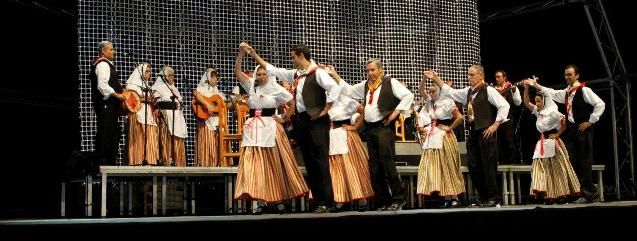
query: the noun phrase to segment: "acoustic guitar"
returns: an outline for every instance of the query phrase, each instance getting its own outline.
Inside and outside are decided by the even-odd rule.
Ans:
[[[224,101],[220,95],[213,95],[209,97],[202,96],[206,103],[211,103],[214,107],[211,113],[217,113],[220,117],[221,114],[226,112],[226,106]],[[193,102],[192,106],[193,112],[196,117],[201,120],[207,120],[210,116],[208,110],[205,105],[201,103],[193,96]]]

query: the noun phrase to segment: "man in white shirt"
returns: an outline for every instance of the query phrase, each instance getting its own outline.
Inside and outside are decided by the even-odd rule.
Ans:
[[[268,75],[276,76],[281,81],[286,81],[292,84],[294,91],[295,104],[296,108],[293,124],[296,135],[295,139],[299,145],[308,174],[308,182],[314,198],[319,204],[313,212],[317,213],[334,212],[338,211],[334,203],[331,179],[329,168],[329,141],[330,119],[327,113],[340,94],[340,87],[325,70],[318,68],[317,64],[311,59],[311,52],[309,48],[302,44],[294,46],[291,51],[292,62],[295,69],[290,70],[275,67],[264,60],[247,43],[241,43],[241,48],[261,65],[266,67]],[[284,116],[284,121],[290,120],[291,116]]]
[[[605,108],[605,103],[590,88],[585,86],[586,83],[579,82],[579,70],[577,66],[573,65],[568,65],[564,71],[564,78],[568,84],[567,88],[560,90],[544,87],[532,80],[529,83],[540,91],[544,91],[547,96],[551,96],[554,101],[560,103],[564,103],[566,107],[564,115],[568,117],[566,135],[564,139],[571,162],[580,182],[582,196],[574,203],[589,203],[594,201],[598,201],[599,195],[593,184],[592,177],[593,147],[593,132],[591,126],[599,120]]]
[[[363,99],[364,113],[370,169],[370,175],[375,196],[375,205],[379,210],[400,211],[405,204],[405,191],[403,187],[395,165],[395,135],[394,130],[395,122],[401,112],[405,114],[410,111],[414,98],[413,93],[397,80],[389,75],[385,75],[382,62],[378,59],[369,59],[365,65],[368,79],[352,86],[346,83],[330,65],[326,68],[329,74],[338,81],[342,89],[343,94],[355,99]],[[387,185],[386,181],[390,182],[388,191]]]
[[[108,41],[103,41],[98,44],[99,56],[91,62],[91,70],[89,76],[91,81],[93,106],[97,119],[97,128],[95,138],[95,153],[101,165],[115,165],[116,158],[118,151],[118,144],[121,131],[118,120],[121,104],[125,99],[123,92],[123,87],[118,77],[118,74],[112,61],[114,60],[115,50],[112,43]]]
[[[495,70],[495,76],[496,84],[495,89],[503,96],[510,106],[509,113],[507,117],[508,120],[502,123],[497,132],[499,152],[498,158],[499,164],[512,164],[520,161],[520,156],[518,150],[518,136],[514,133],[518,121],[516,117],[520,110],[516,107],[520,106],[522,101],[520,92],[516,85],[509,83],[507,73],[503,70]]]
[[[435,71],[424,71],[425,77],[432,79],[436,85],[441,88],[440,95],[443,96],[447,95],[455,101],[471,107],[472,111],[468,115],[468,119],[472,120],[468,127],[469,129],[469,134],[466,141],[468,158],[468,165],[471,178],[473,183],[478,191],[480,198],[481,206],[491,207],[495,207],[499,205],[502,197],[498,190],[497,180],[496,180],[498,157],[498,152],[497,131],[500,124],[506,121],[510,106],[495,88],[486,85],[484,78],[484,68],[480,65],[473,65],[468,68],[468,79],[471,86],[461,89],[453,89],[444,83]]]

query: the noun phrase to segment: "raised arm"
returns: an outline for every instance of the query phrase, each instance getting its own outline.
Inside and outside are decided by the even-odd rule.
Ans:
[[[237,54],[234,70],[235,75],[242,85],[248,84],[249,80],[249,77],[243,72],[242,68],[242,64],[245,53],[242,48],[240,48]]]
[[[526,81],[524,81],[524,86],[523,101],[525,105],[530,111],[534,111],[536,107],[534,104],[530,103],[529,89],[530,87],[528,82]]]

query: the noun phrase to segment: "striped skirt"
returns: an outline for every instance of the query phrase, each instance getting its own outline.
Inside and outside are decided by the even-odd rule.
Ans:
[[[142,165],[144,158],[144,143],[146,143],[146,159],[148,165],[156,165],[159,158],[158,133],[158,129],[156,126],[140,124],[137,120],[137,115],[134,113],[128,115],[128,124],[129,129],[128,136],[128,157],[129,165]],[[144,133],[147,129],[148,132],[147,137]]]
[[[348,154],[334,155],[329,156],[330,171],[334,196],[334,201],[338,203],[343,203],[368,198],[374,195],[371,183],[368,161],[369,162],[368,155],[358,134],[354,131],[347,131]]]
[[[443,138],[442,149],[430,149],[424,150],[420,161],[418,173],[417,194],[422,195],[429,195],[450,196],[462,194],[465,190],[464,179],[461,170],[461,164],[458,144],[454,133],[446,133]]]
[[[531,195],[541,194],[545,199],[554,199],[571,195],[578,193],[580,190],[580,184],[573,168],[569,160],[568,153],[563,142],[559,138],[556,142],[556,149],[555,156],[548,158],[537,158],[533,160],[532,166]]]
[[[235,192],[235,199],[241,199],[262,200],[268,203],[284,201],[296,198],[307,194],[309,190],[303,176],[300,172],[288,139],[282,126],[276,122],[277,127],[276,138],[276,145],[273,147],[245,147],[240,158],[238,169]]]
[[[169,131],[166,123],[159,121],[158,125],[159,125],[160,138],[161,144],[160,143],[161,155],[161,159],[166,167],[167,166],[171,165],[171,162],[174,162],[176,166],[186,166],[185,144],[184,139],[180,137],[174,136],[174,140],[171,145],[172,136]],[[174,155],[174,161],[171,155]],[[172,146],[172,152],[170,149]]]
[[[219,163],[219,156],[218,135],[218,131],[213,131],[207,127],[204,121],[198,121],[197,128],[196,156],[198,165],[204,167],[229,166],[228,163]]]

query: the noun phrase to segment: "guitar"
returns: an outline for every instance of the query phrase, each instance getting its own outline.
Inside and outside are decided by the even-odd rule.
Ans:
[[[206,103],[211,103],[214,107],[211,113],[217,113],[221,117],[222,113],[225,117],[226,107],[224,100],[223,100],[220,95],[212,95],[211,97],[207,97],[203,96],[202,97]],[[193,102],[192,106],[193,112],[196,117],[201,120],[207,120],[211,115],[206,106],[198,101],[194,96],[192,102]]]

